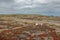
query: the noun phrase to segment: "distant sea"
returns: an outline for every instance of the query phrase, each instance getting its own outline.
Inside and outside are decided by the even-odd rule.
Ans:
[[[43,10],[38,9],[40,10],[28,10],[30,9],[26,10],[22,9],[24,10],[16,11],[11,11],[7,12],[9,11],[5,12],[0,12],[0,14],[35,14],[42,15],[53,16],[60,16],[60,10],[59,12],[51,11],[45,10],[47,11]]]
[[[7,15],[12,14],[34,14],[41,15],[52,16],[60,16],[60,13],[40,13],[36,12],[38,13],[34,12],[32,13],[28,13],[20,12],[22,13],[18,12],[16,13],[0,13],[0,15],[3,14],[4,15],[9,14]]]

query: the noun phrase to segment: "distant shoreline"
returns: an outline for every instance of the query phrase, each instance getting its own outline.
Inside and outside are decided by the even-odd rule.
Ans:
[[[35,14],[37,13],[33,14],[31,13],[32,14],[28,13],[30,14],[26,13],[3,13],[1,14],[0,12],[0,15],[37,15],[48,16],[59,16],[60,17],[59,15],[52,15],[40,14]]]

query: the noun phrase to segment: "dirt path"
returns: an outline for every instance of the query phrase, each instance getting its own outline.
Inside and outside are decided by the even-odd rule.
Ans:
[[[44,23],[54,24],[58,26],[60,26],[60,22],[54,21],[50,21],[44,20],[40,21],[36,20],[29,20],[23,19],[25,20],[21,19],[16,19],[18,20],[14,19],[14,21],[23,22],[35,23],[43,24]],[[0,32],[6,30],[10,30],[8,29],[0,29]],[[11,28],[14,29],[23,28],[21,27],[14,27],[16,28]],[[59,29],[55,27],[57,31],[60,31],[60,29]]]

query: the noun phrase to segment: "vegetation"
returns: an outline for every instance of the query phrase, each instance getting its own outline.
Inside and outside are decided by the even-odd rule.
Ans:
[[[20,39],[23,39],[23,40],[34,40],[32,38],[34,38],[34,37],[39,37],[39,36],[44,38],[44,37],[47,37],[48,34],[50,36],[51,35],[53,37],[53,39],[60,40],[59,38],[59,35],[60,35],[60,17],[57,16],[31,15],[31,14],[30,15],[27,14],[26,16],[25,14],[20,14],[18,15],[18,14],[15,14],[15,15],[0,15],[0,38],[1,40],[20,40]],[[40,40],[42,40],[42,38]],[[37,33],[38,33],[38,36]],[[26,38],[29,38],[29,39]],[[58,38],[58,39],[55,38]],[[55,30],[57,30],[55,31]],[[57,32],[57,34],[56,33]],[[32,36],[32,35],[34,35]],[[42,34],[41,34],[42,33]],[[59,34],[58,33],[59,33]],[[58,34],[58,35],[57,34]],[[56,36],[57,35],[57,36]],[[58,37],[57,36],[58,36]]]

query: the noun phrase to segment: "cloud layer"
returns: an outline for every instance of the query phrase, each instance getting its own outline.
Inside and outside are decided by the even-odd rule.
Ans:
[[[43,14],[52,15],[56,15],[57,13],[60,14],[60,0],[0,0],[0,13],[38,13],[39,15],[39,13]]]

